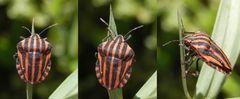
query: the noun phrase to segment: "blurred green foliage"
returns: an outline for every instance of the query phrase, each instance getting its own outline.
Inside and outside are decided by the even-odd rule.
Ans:
[[[1,74],[0,97],[2,99],[22,99],[26,98],[25,88],[26,84],[21,80],[17,73],[15,65],[15,60],[13,59],[13,55],[16,51],[16,45],[21,39],[19,38],[20,36],[27,37],[31,35],[26,30],[21,28],[21,26],[25,26],[31,29],[31,24],[33,17],[35,20],[35,31],[38,33],[46,27],[55,23],[58,23],[58,25],[48,30],[43,33],[42,37],[47,37],[49,42],[53,45],[54,49],[52,53],[52,66],[49,75],[46,80],[39,84],[33,86],[33,99],[46,99],[63,81],[70,73],[77,69],[78,61],[78,12],[78,0],[22,0],[0,0],[0,49],[0,64],[1,68],[0,70]]]
[[[131,77],[126,84],[123,89],[123,95],[124,99],[129,99],[133,97],[154,72],[156,69],[156,48],[157,44],[156,31],[156,25],[157,5],[156,0],[142,0],[142,3],[138,0],[115,0],[111,2],[117,28],[118,34],[124,35],[130,30],[135,27],[140,25],[144,25],[144,27],[133,32],[131,38],[127,42],[132,48],[135,52],[136,56],[136,62],[133,63],[133,69]],[[107,36],[107,26],[101,22],[99,18],[102,18],[108,22],[109,16],[109,0],[81,0],[79,7],[80,11],[79,18],[79,34],[80,32],[79,41],[79,77],[80,77],[79,84],[79,95],[81,99],[96,99],[94,98],[103,99],[107,99],[108,95],[107,90],[99,84],[95,75],[95,64],[97,59],[95,56],[95,52],[97,52],[97,48],[98,44],[102,43],[102,39]]]
[[[181,78],[180,57],[178,43],[173,43],[163,47],[162,44],[169,41],[178,39],[177,15],[177,10],[181,8],[181,14],[183,19],[183,23],[186,31],[202,31],[207,33],[211,35],[215,20],[219,4],[219,0],[189,0],[177,1],[173,2],[168,0],[160,0],[157,5],[161,7],[159,9],[158,24],[159,22],[158,29],[158,40],[157,42],[158,46],[157,50],[158,78],[158,97],[162,97],[172,99],[185,99],[185,97],[182,86]],[[232,74],[228,77],[218,97],[218,99],[226,98],[235,97],[239,96],[240,88],[239,84],[240,80],[239,77],[240,73],[239,71],[240,67],[239,61],[238,60]],[[190,76],[187,77],[188,86],[191,96],[194,92],[195,86],[197,78]],[[192,70],[197,70],[194,68],[192,68]],[[196,65],[194,62],[193,67]]]

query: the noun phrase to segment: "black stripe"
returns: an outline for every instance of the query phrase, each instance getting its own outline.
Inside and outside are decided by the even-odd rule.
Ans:
[[[37,49],[36,47],[35,60],[35,67],[34,78],[34,82],[37,81],[38,73],[39,68],[40,68],[39,64],[40,60],[40,53],[41,55],[40,50],[40,39],[36,38],[36,45]]]
[[[133,50],[130,48],[130,50],[125,60],[127,60],[127,61],[133,58],[134,58],[134,54],[135,54]]]
[[[40,78],[40,82],[43,75],[44,71],[43,73],[44,70],[43,70],[45,66],[46,57],[45,50],[45,45],[46,47],[45,41],[41,39],[42,45],[42,54],[41,52],[42,56],[42,65],[40,71],[41,71],[40,76],[41,74]]]
[[[114,57],[119,58],[118,53],[119,55],[120,50],[119,52],[121,43],[121,38],[118,38],[119,43],[117,45]]]
[[[125,55],[126,51],[126,50],[128,46],[126,43],[122,43],[124,44],[122,50],[121,48],[122,52],[122,55],[121,53],[120,59],[123,59]]]
[[[119,51],[123,49],[120,49],[121,43],[121,38],[119,35],[117,39],[119,41],[118,45],[117,45],[114,57],[115,57],[113,61],[113,70],[112,74],[113,72],[112,77],[112,83],[111,88],[114,88],[114,86],[117,80],[116,79],[117,73],[121,71],[118,70],[118,66],[121,60],[121,58],[120,60],[118,54],[121,52]]]
[[[24,45],[24,49],[23,50],[27,52],[28,50],[28,40],[31,38],[26,38],[28,39],[25,39]]]
[[[24,70],[23,72],[25,74],[26,71],[26,64],[25,64],[26,54],[25,51],[24,52],[20,52],[22,56],[21,58],[22,58],[22,62],[23,62],[22,64],[23,64]],[[24,42],[21,43],[23,44],[23,48],[21,49],[26,50],[24,48],[27,41],[27,39],[24,40]],[[21,46],[22,47],[22,46]],[[25,77],[25,76],[24,76]],[[26,78],[25,79],[26,79]]]
[[[118,39],[116,39],[114,41],[112,41],[113,43],[111,45],[109,45],[110,46],[110,49],[108,54],[109,56],[107,56],[108,57],[107,60],[109,59],[109,61],[107,61],[107,68],[108,68],[108,71],[105,73],[108,74],[108,76],[106,76],[107,85],[111,87],[112,85],[109,85],[109,80],[110,78],[109,78],[109,75],[110,75],[110,66],[111,66],[112,59],[113,61],[112,65],[114,65],[114,60],[113,59],[114,59],[114,57],[111,57],[115,55],[115,53],[118,53],[116,52],[114,53],[113,49],[114,49],[114,46],[117,44]],[[113,84],[114,82],[111,82],[111,84]],[[112,74],[112,77],[113,77],[113,74]],[[114,66],[113,66],[114,67]],[[113,72],[112,73],[113,73]]]
[[[193,47],[198,49],[200,48],[193,46],[195,45],[199,46],[203,46],[207,49],[204,50],[208,50],[210,47],[211,46],[207,43],[203,42],[192,42],[190,46],[191,47]]]
[[[121,84],[122,82],[123,86],[127,83],[127,82],[131,75],[132,69],[129,65],[128,67],[130,68],[127,68],[127,70],[124,76],[120,81]],[[126,82],[123,81],[125,78]],[[129,74],[129,77],[126,75]]]
[[[104,69],[104,62],[106,62],[105,58],[103,58],[107,56],[106,55],[107,49],[110,43],[111,42],[106,42],[106,43],[104,46],[102,42],[102,44],[100,44],[98,48],[99,48],[99,52],[97,53],[99,53],[101,57],[100,66],[103,67],[102,70],[99,71],[105,72],[103,71]],[[108,82],[105,80],[107,79],[103,79],[104,82]],[[105,78],[107,77],[105,74]],[[103,49],[102,50],[102,48],[103,48]],[[106,65],[106,67],[107,67],[107,66]]]
[[[224,57],[226,56],[222,54],[224,54],[223,51],[219,51],[221,50],[215,43],[211,43],[211,47],[223,60],[227,63],[225,64],[231,65],[227,62],[229,62],[226,58],[228,57]]]
[[[34,40],[33,38],[35,37],[33,35],[30,39],[30,52],[27,53],[29,53],[28,58],[28,79],[29,81],[33,81],[32,76],[32,69],[33,63],[32,65],[33,59],[33,55],[35,54],[33,54]]]
[[[121,60],[117,58],[113,58],[113,65],[112,78],[112,79],[111,83],[112,82],[111,88],[114,88],[114,86],[116,82],[117,71],[118,72],[119,72],[118,69],[118,64],[119,64]]]
[[[103,47],[99,48],[104,52],[100,53],[102,52],[99,53],[104,54],[105,57],[107,54],[108,47],[110,46],[111,41],[108,42],[104,45],[106,46],[102,45],[103,46],[104,46],[102,50],[101,48]]]
[[[125,54],[126,54],[127,44],[124,43],[122,50],[121,48],[122,52],[120,59],[123,59]],[[125,61],[122,61],[122,64],[120,72],[119,79],[121,79],[121,77],[123,73],[126,63]],[[121,80],[119,80],[119,81],[120,81]]]

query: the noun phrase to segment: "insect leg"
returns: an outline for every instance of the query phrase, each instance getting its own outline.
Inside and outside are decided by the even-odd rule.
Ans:
[[[45,40],[46,42],[47,39],[47,37],[42,40]]]
[[[195,77],[198,77],[199,73],[199,67],[198,63],[200,59],[198,58],[196,62],[196,71],[191,74]]]
[[[107,39],[112,35],[110,35],[106,36],[106,37],[102,39],[102,42],[106,41],[106,39]]]
[[[98,58],[98,54],[99,53],[95,52],[95,57]]]
[[[20,39],[25,39],[25,37],[21,36],[20,35]]]
[[[192,64],[195,59],[195,53],[191,53],[190,52],[186,53],[185,59],[186,57],[185,65],[189,66],[187,70],[185,71],[186,73],[187,74],[191,68],[192,66]]]
[[[18,55],[16,52],[13,56],[14,59],[17,59]]]

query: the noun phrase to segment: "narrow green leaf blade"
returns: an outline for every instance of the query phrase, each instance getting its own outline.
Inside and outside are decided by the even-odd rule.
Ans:
[[[221,1],[218,12],[217,17],[212,35],[212,39],[220,46],[225,53],[229,59],[233,67],[236,61],[240,51],[240,38],[239,40],[240,34],[240,27],[239,29],[240,23],[240,1],[238,0],[221,0]],[[201,98],[205,97],[210,98],[215,98],[218,94],[227,76],[213,69],[205,64],[204,63],[196,86],[196,90],[195,94],[196,98]]]
[[[117,30],[117,29],[114,18],[111,4],[110,6],[110,12],[109,21],[109,25],[110,31],[111,29],[113,33],[112,34],[113,37],[116,37],[118,35]]]
[[[157,97],[157,72],[156,70],[153,74],[148,80],[136,94],[134,98],[135,99],[156,99]]]
[[[77,68],[74,72],[69,75],[57,89],[50,95],[49,99],[77,99],[78,97],[78,70]]]

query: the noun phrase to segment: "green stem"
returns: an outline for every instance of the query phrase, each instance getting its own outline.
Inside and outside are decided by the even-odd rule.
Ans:
[[[32,99],[32,90],[33,86],[32,85],[27,83],[26,87],[27,99]]]
[[[122,88],[117,89],[109,90],[108,91],[109,99],[123,99],[122,90]]]
[[[184,32],[184,29],[181,17],[178,11],[177,13],[178,19],[179,33],[180,50],[181,65],[181,76],[182,80],[183,88],[185,95],[188,99],[191,99],[191,97],[188,91],[186,77],[185,69],[186,71],[185,66],[185,62],[184,64],[185,60],[185,56],[184,58],[185,53],[184,46],[182,38],[183,38],[182,36]]]

